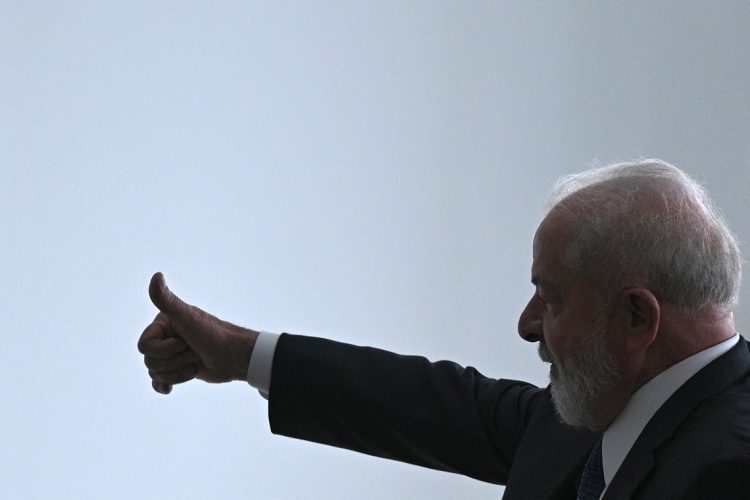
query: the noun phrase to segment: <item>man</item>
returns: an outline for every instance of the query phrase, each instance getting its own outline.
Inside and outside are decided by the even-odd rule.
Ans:
[[[750,499],[750,352],[747,344],[735,331],[732,312],[740,293],[741,259],[736,240],[699,185],[677,168],[655,159],[594,169],[562,180],[551,195],[547,213],[534,238],[531,281],[537,289],[519,319],[519,334],[526,340],[539,343],[540,358],[550,363],[550,386],[544,390],[520,381],[488,379],[471,368],[307,337],[261,333],[227,323],[185,303],[171,293],[158,272],[152,279],[148,293],[160,311],[138,341],[156,391],[168,393],[172,385],[196,378],[212,382],[246,379],[269,398],[269,418],[273,432],[457,473],[506,486],[506,499]]]

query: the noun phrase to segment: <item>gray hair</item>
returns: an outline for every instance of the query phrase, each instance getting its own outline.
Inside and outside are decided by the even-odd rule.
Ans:
[[[565,177],[558,182],[547,202],[547,213],[554,212],[566,216],[572,225],[573,234],[565,253],[566,264],[601,284],[608,299],[624,287],[637,285],[648,286],[659,300],[672,305],[687,315],[708,306],[715,306],[729,313],[738,301],[742,270],[742,259],[736,238],[702,187],[680,169],[665,162],[654,159],[606,166]]]

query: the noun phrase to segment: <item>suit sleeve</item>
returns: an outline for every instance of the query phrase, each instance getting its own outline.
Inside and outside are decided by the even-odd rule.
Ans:
[[[486,378],[472,368],[464,368],[452,362],[442,361],[433,363],[422,357],[400,355],[369,347],[359,347],[316,338],[283,334],[279,340],[274,358],[269,401],[269,419],[273,433],[321,443],[440,470],[463,474],[487,482],[505,485],[520,441],[535,409],[542,401],[544,391],[527,383]]]

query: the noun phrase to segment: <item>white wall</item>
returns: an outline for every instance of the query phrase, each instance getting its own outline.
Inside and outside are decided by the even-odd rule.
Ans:
[[[224,318],[252,327],[325,336],[472,364],[488,375],[521,377],[543,385],[547,376],[532,347],[515,336],[515,319],[529,296],[530,242],[546,192],[558,176],[585,168],[589,163],[657,156],[682,167],[706,183],[743,241],[750,241],[749,204],[750,53],[749,4],[744,2],[54,2],[3,2],[0,31],[0,228],[3,411],[0,415],[0,496],[7,498],[59,498],[496,499],[501,489],[467,479],[269,435],[265,401],[243,384],[212,386],[196,382],[177,387],[169,398],[154,394],[134,343],[155,312],[145,292],[150,274],[161,269],[176,293]],[[750,331],[750,309],[739,307],[739,330]]]

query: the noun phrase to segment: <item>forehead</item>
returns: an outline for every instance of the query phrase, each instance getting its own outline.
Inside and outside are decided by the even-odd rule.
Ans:
[[[566,249],[571,233],[571,223],[565,218],[554,212],[552,212],[545,217],[539,226],[535,234],[533,244],[533,251],[534,261],[539,256],[548,256],[548,254],[558,255]]]
[[[548,282],[559,281],[566,277],[568,269],[564,262],[563,257],[570,238],[570,221],[552,211],[542,222],[536,232],[533,243],[532,280]]]

